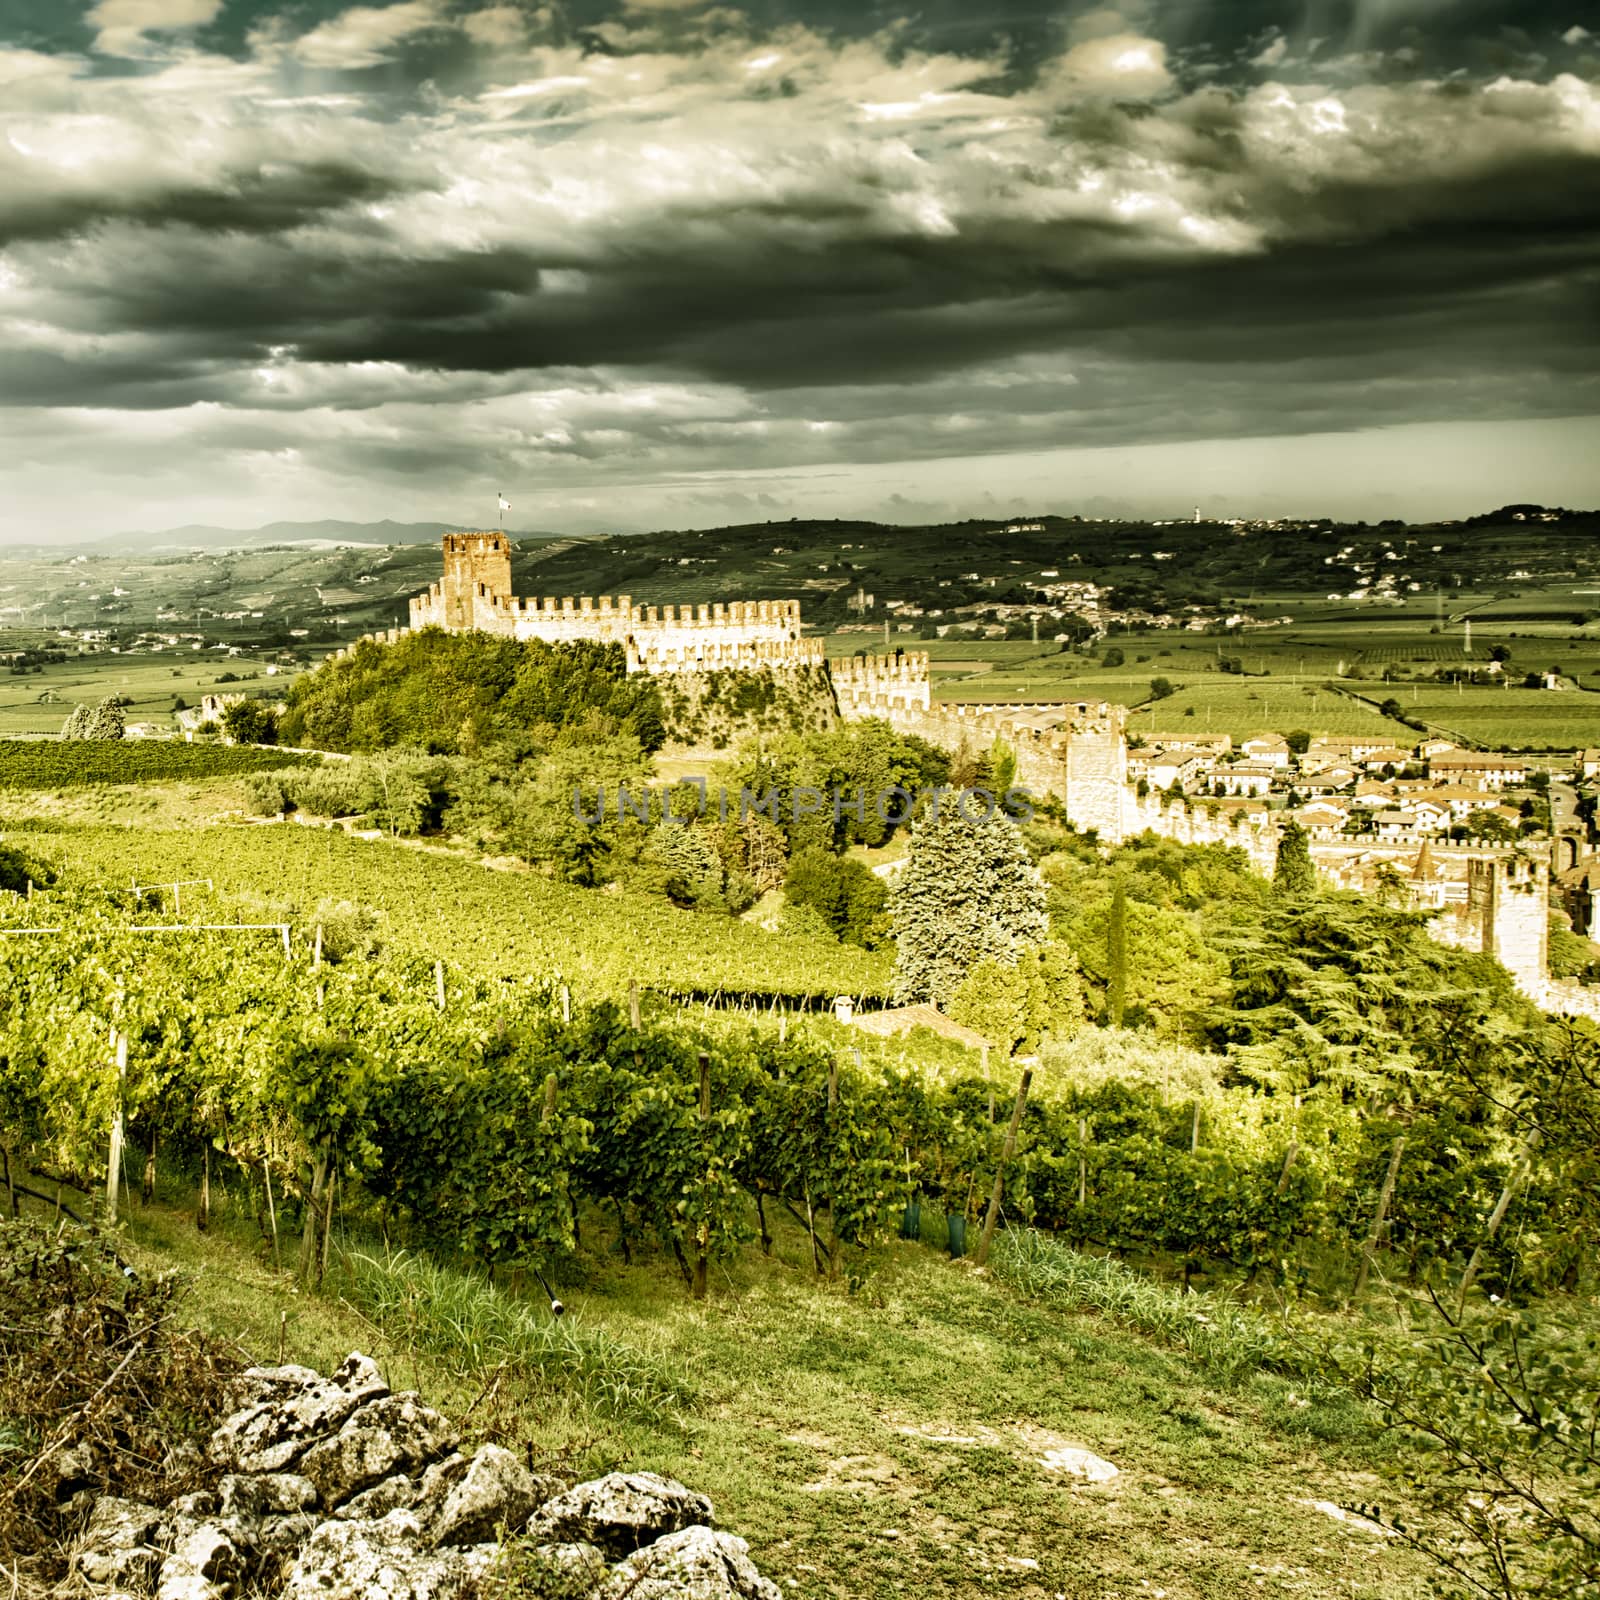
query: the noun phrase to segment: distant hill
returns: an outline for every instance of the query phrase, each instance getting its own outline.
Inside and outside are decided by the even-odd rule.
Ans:
[[[341,546],[371,546],[437,543],[444,532],[465,526],[459,523],[402,523],[390,520],[368,523],[327,519],[307,522],[280,521],[245,530],[205,525],[188,525],[168,530],[120,533],[74,546],[78,553],[123,553],[146,554],[193,549],[251,549],[274,545]],[[507,529],[513,539],[553,538],[552,534]]]

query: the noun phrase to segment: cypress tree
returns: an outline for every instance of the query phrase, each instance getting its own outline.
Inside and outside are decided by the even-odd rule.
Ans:
[[[1316,874],[1309,848],[1309,837],[1304,828],[1292,819],[1281,832],[1274,875],[1274,885],[1278,894],[1287,897],[1304,897],[1316,893]]]
[[[1127,981],[1127,913],[1125,883],[1120,875],[1115,881],[1107,926],[1107,1003],[1109,1019],[1113,1027],[1122,1027],[1126,1003]]]

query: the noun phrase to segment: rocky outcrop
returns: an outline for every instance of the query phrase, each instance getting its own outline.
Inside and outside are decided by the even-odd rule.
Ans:
[[[471,1600],[491,1575],[522,1567],[555,1579],[562,1595],[595,1600],[779,1600],[779,1591],[756,1571],[743,1541],[713,1529],[709,1499],[654,1473],[618,1473],[569,1487],[534,1474],[511,1451],[490,1443],[465,1456],[454,1424],[410,1393],[392,1394],[373,1362],[354,1353],[328,1378],[298,1365],[248,1371],[232,1382],[231,1410],[209,1439],[208,1454],[219,1477],[162,1509],[105,1494],[94,1500],[72,1558],[78,1589],[124,1600],[232,1600],[240,1594],[277,1594],[284,1600]]]

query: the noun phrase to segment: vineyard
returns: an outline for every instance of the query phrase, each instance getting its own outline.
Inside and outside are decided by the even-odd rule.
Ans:
[[[358,840],[335,830],[281,825],[174,829],[83,827],[35,836],[39,852],[56,865],[97,879],[158,883],[209,877],[220,894],[252,896],[259,913],[248,920],[294,923],[308,941],[320,907],[365,907],[377,916],[377,937],[396,954],[430,961],[443,948],[472,975],[493,980],[559,973],[584,1000],[626,994],[630,984],[681,994],[829,1002],[837,993],[872,999],[889,993],[890,958],[821,938],[774,934],[734,919],[678,910],[656,898],[608,894],[552,881],[536,873],[492,871],[463,857],[381,841]]]
[[[1482,1281],[1549,1282],[1573,1271],[1567,1200],[1554,1174],[1528,1173],[1512,1217],[1540,1216],[1538,1231],[1495,1233],[1518,1152],[1491,1125],[1448,1109],[1368,1116],[1336,1095],[1304,1102],[1188,1077],[1177,1087],[1135,1077],[1045,1071],[1031,1098],[1009,1068],[998,1081],[862,1064],[801,1031],[704,1029],[663,1003],[578,1005],[547,978],[483,979],[411,958],[325,960],[323,948],[276,929],[178,927],[102,890],[57,889],[12,901],[0,929],[9,957],[0,976],[0,1113],[7,1182],[36,1195],[92,1196],[127,1161],[150,1182],[158,1157],[182,1163],[206,1184],[214,1161],[230,1162],[250,1188],[276,1260],[290,1259],[290,1217],[302,1236],[301,1271],[316,1277],[326,1260],[334,1196],[394,1236],[487,1266],[548,1267],[574,1251],[581,1215],[614,1232],[623,1255],[644,1243],[670,1252],[700,1295],[709,1264],[768,1234],[776,1208],[804,1225],[818,1272],[840,1274],[896,1225],[914,1234],[940,1217],[954,1253],[994,1199],[1004,1221],[1034,1223],[1077,1245],[1180,1262],[1185,1273],[1228,1270],[1288,1283],[1353,1272],[1382,1227],[1391,1265],[1425,1281],[1480,1249]]]
[[[102,784],[143,784],[179,780],[229,778],[317,762],[317,757],[259,748],[151,740],[76,741],[35,740],[0,740],[0,791],[55,790]]]

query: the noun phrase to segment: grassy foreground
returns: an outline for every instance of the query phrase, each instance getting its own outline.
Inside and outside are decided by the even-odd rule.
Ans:
[[[525,1445],[552,1467],[580,1475],[626,1466],[670,1472],[711,1495],[722,1524],[748,1538],[760,1567],[796,1597],[1008,1595],[1040,1600],[1215,1600],[1253,1593],[1402,1600],[1429,1592],[1420,1562],[1362,1523],[1338,1521],[1311,1503],[1373,1499],[1377,1445],[1361,1412],[1296,1380],[1259,1374],[1231,1383],[1206,1376],[1217,1368],[1100,1317],[1035,1302],[925,1244],[900,1243],[880,1253],[855,1293],[812,1277],[801,1232],[780,1227],[772,1259],[751,1254],[714,1277],[710,1301],[695,1305],[668,1261],[622,1265],[605,1219],[588,1217],[581,1279],[554,1285],[570,1312],[554,1325],[536,1284],[528,1295],[351,1239],[322,1296],[303,1294],[275,1270],[252,1222],[221,1202],[208,1235],[196,1233],[186,1193],[158,1191],[156,1203],[124,1215],[127,1254],[143,1270],[180,1266],[191,1281],[187,1314],[258,1361],[286,1357],[326,1368],[354,1347],[376,1355],[394,1384],[412,1386],[486,1435]],[[1109,1482],[1085,1482],[1054,1466],[1052,1453],[1077,1445],[1121,1469]]]

